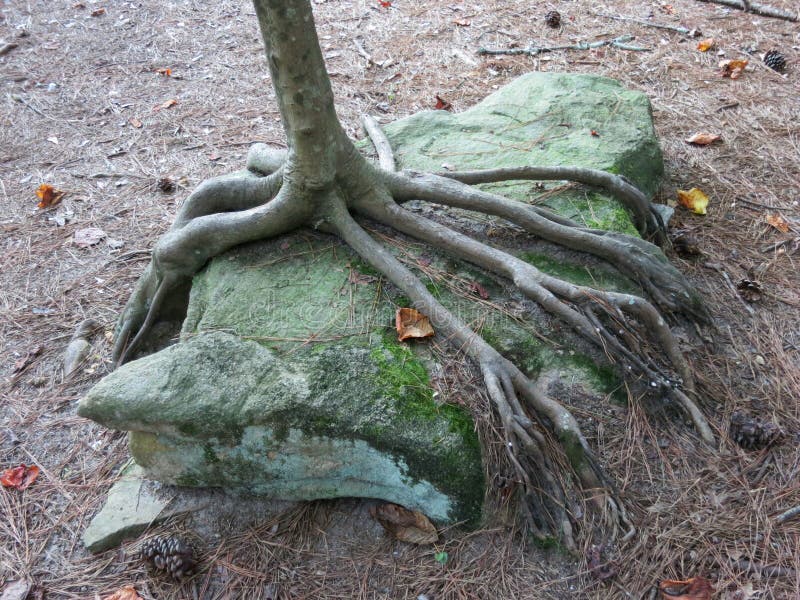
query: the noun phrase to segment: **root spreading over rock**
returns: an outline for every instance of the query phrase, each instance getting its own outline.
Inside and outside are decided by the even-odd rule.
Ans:
[[[660,242],[666,240],[664,225],[647,197],[621,176],[582,167],[534,167],[439,174],[396,171],[390,145],[375,122],[367,118],[364,125],[379,154],[378,166],[361,156],[345,134],[335,114],[332,95],[307,0],[256,0],[255,4],[288,140],[288,151],[274,151],[261,144],[251,148],[246,170],[205,182],[187,198],[170,230],[157,242],[152,259],[121,316],[114,351],[115,364],[127,361],[146,339],[171,293],[188,285],[193,275],[215,256],[238,245],[287,233],[304,226],[336,234],[405,294],[417,309],[430,316],[438,333],[467,354],[479,369],[502,426],[503,442],[524,491],[523,506],[534,532],[541,537],[559,536],[567,547],[574,548],[574,518],[568,509],[570,489],[548,441],[557,439],[578,483],[592,494],[600,510],[628,537],[635,533],[613,483],[600,467],[573,415],[437,301],[424,284],[360,224],[364,218],[387,226],[511,281],[520,292],[598,347],[628,376],[645,380],[653,393],[681,405],[704,440],[713,441],[712,431],[692,398],[695,394],[692,373],[661,313],[681,313],[702,321],[707,314],[680,273],[647,240],[586,228],[554,213],[474,188],[474,184],[519,179],[569,180],[606,190],[625,205],[642,236]],[[500,217],[547,241],[602,258],[641,285],[653,301],[633,295],[594,289],[549,276],[523,260],[402,207],[407,200],[421,200]]]

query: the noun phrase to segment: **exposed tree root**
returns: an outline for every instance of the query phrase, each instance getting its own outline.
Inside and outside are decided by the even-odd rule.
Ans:
[[[711,430],[691,397],[694,391],[693,375],[665,321],[651,303],[634,295],[592,289],[548,276],[523,260],[406,209],[399,203],[412,199],[422,199],[502,217],[547,240],[602,257],[641,283],[657,304],[667,310],[704,317],[703,309],[678,271],[662,260],[647,241],[582,227],[551,212],[471,188],[470,183],[516,178],[567,178],[602,187],[623,200],[643,232],[663,238],[663,226],[644,196],[621,177],[585,169],[515,169],[452,174],[448,177],[396,171],[390,146],[375,123],[367,119],[364,123],[379,151],[380,170],[349,150],[325,166],[332,177],[304,178],[305,164],[292,153],[255,145],[248,154],[247,171],[204,183],[187,199],[171,229],[157,243],[151,261],[121,317],[114,352],[115,362],[125,362],[148,335],[171,291],[186,283],[211,258],[235,246],[284,233],[305,225],[336,234],[408,296],[417,308],[430,317],[438,333],[463,350],[480,368],[486,388],[503,426],[504,444],[524,490],[524,507],[534,533],[540,537],[559,536],[567,547],[575,548],[574,516],[569,513],[571,490],[554,459],[547,439],[556,439],[582,487],[592,490],[605,515],[630,538],[634,531],[613,484],[602,471],[573,415],[439,303],[413,273],[359,225],[350,212],[375,220],[511,281],[523,294],[602,349],[623,372],[646,381],[650,389],[684,408],[704,440],[713,441]]]

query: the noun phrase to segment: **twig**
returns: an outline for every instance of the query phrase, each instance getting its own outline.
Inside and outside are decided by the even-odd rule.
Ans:
[[[797,22],[800,18],[798,15],[769,6],[743,0],[697,0],[701,2],[718,4],[734,8],[761,16],[774,18]]]
[[[634,36],[627,34],[611,39],[588,43],[583,42],[572,45],[546,46],[539,47],[535,46],[531,46],[523,49],[516,48],[506,49],[497,49],[481,48],[477,51],[479,55],[523,55],[536,56],[543,53],[564,50],[585,50],[597,48],[605,46],[610,46],[625,50],[646,52],[652,50],[649,48],[630,45],[627,43],[633,40]]]
[[[699,32],[695,28],[691,30],[683,27],[669,25],[665,24],[655,23],[642,19],[615,15],[597,12],[594,15],[614,20],[630,22],[649,27],[667,30],[687,35],[693,35]]]
[[[790,568],[774,566],[763,565],[759,563],[745,559],[738,559],[731,562],[738,568],[746,572],[756,573],[766,578],[775,577],[787,577],[794,578],[796,575],[796,571]]]
[[[787,510],[776,517],[775,516],[774,523],[777,524],[782,524],[787,521],[792,519],[800,515],[800,504]]]
[[[12,43],[7,43],[1,46],[0,47],[0,56],[3,56],[7,54],[18,47],[17,43],[10,42]]]

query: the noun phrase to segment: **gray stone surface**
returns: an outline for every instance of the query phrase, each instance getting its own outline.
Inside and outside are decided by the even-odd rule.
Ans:
[[[398,343],[392,325],[396,306],[408,303],[339,242],[322,236],[300,233],[278,240],[241,247],[215,259],[195,277],[180,343],[121,367],[94,387],[80,404],[79,413],[109,427],[131,431],[131,451],[147,477],[181,485],[226,487],[291,499],[355,496],[381,498],[416,509],[441,522],[479,522],[485,485],[478,442],[468,411],[447,402],[470,402],[458,391],[434,397],[430,375],[440,378],[445,368],[430,351],[430,342]],[[425,112],[385,127],[401,166],[430,170],[540,164],[581,164],[624,174],[649,192],[656,188],[663,168],[646,97],[600,77],[534,74],[520,78],[466,113]],[[431,279],[427,284],[445,306],[480,329],[483,336],[533,377],[546,374],[551,379],[609,393],[617,384],[607,368],[597,367],[584,346],[572,345],[561,324],[550,327],[547,317],[491,276],[416,247],[408,247],[410,261],[422,253],[432,268],[481,285],[499,311],[493,311]],[[552,254],[553,249],[533,240],[493,239],[545,271],[581,283],[630,291],[633,285],[611,269],[570,253]],[[616,202],[596,192],[575,188],[546,197],[550,207],[591,226],[633,232],[630,220]],[[527,201],[543,191],[531,182],[486,186]],[[555,351],[532,332],[557,336],[562,348]],[[456,211],[450,216],[463,225],[462,215]],[[479,238],[486,233],[482,225],[474,231]]]
[[[120,478],[109,490],[107,499],[101,510],[92,520],[83,535],[84,545],[93,553],[101,552],[118,545],[125,539],[137,537],[149,527],[171,517],[192,510],[191,506],[179,506],[171,504],[172,496],[162,491],[160,485],[145,480],[142,469],[134,465],[126,470]]]

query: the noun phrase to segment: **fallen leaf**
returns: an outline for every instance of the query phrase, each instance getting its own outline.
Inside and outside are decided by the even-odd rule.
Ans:
[[[776,229],[783,233],[788,233],[790,228],[789,224],[784,217],[778,214],[768,214],[766,217],[766,222]]]
[[[442,98],[438,95],[435,96],[436,101],[435,108],[437,110],[443,110],[452,111],[452,104]]]
[[[678,201],[680,205],[691,210],[696,214],[705,215],[709,199],[707,195],[697,188],[693,188],[689,191],[677,190],[678,197]]]
[[[477,294],[480,298],[484,300],[488,300],[490,296],[488,292],[480,283],[476,282],[470,282],[470,291]]]
[[[471,21],[466,19],[454,19],[454,24],[461,27],[467,27],[471,25]]]
[[[102,15],[106,13],[106,9],[102,7],[92,10],[91,15],[93,17],[97,17]]]
[[[659,588],[662,600],[710,600],[711,594],[714,590],[712,584],[706,579],[702,577],[695,577],[684,581],[672,580],[664,580],[659,583]]]
[[[134,586],[130,585],[126,585],[118,590],[112,594],[104,598],[103,600],[144,600],[135,590]]]
[[[130,125],[137,129],[142,127],[142,122],[138,119],[134,117],[131,117],[128,121]]]
[[[688,143],[701,146],[705,146],[710,144],[721,139],[720,135],[708,132],[697,132],[685,140]]]
[[[16,361],[12,370],[12,374],[16,374],[21,372],[25,369],[32,363],[33,359],[41,353],[44,347],[40,345],[29,351],[26,355]]]
[[[371,509],[372,516],[391,534],[398,540],[415,544],[432,544],[438,540],[438,535],[434,526],[426,516],[420,512],[409,510],[399,505],[391,503],[386,503]]]
[[[0,598],[0,600],[25,600],[28,596],[31,586],[31,585],[26,579],[21,579],[10,583],[10,584],[5,587]]]
[[[64,195],[64,192],[59,190],[48,184],[41,184],[37,190],[36,195],[40,200],[37,205],[40,209],[48,208],[59,203]]]
[[[157,111],[163,109],[167,109],[172,107],[178,104],[178,101],[175,99],[170,99],[155,107],[153,111]]]
[[[40,469],[35,465],[29,467],[22,463],[20,466],[7,469],[0,475],[0,483],[5,487],[11,487],[20,491],[25,489],[31,485],[38,476]]]
[[[426,338],[434,335],[434,331],[427,316],[412,308],[398,308],[396,314],[396,327],[399,341],[414,338]]]
[[[708,38],[700,41],[697,45],[697,49],[702,52],[705,52],[715,47],[716,43],[715,38]]]
[[[745,59],[732,59],[719,62],[719,66],[722,70],[721,75],[724,77],[729,77],[732,79],[738,79],[741,75],[747,65],[748,65],[749,61]]]
[[[74,237],[75,245],[81,248],[86,248],[96,244],[106,237],[106,233],[102,230],[98,228],[84,228],[86,229],[81,229],[75,232]]]
[[[160,68],[156,70],[157,73],[163,75],[167,77],[170,77],[172,73],[170,68]]]

